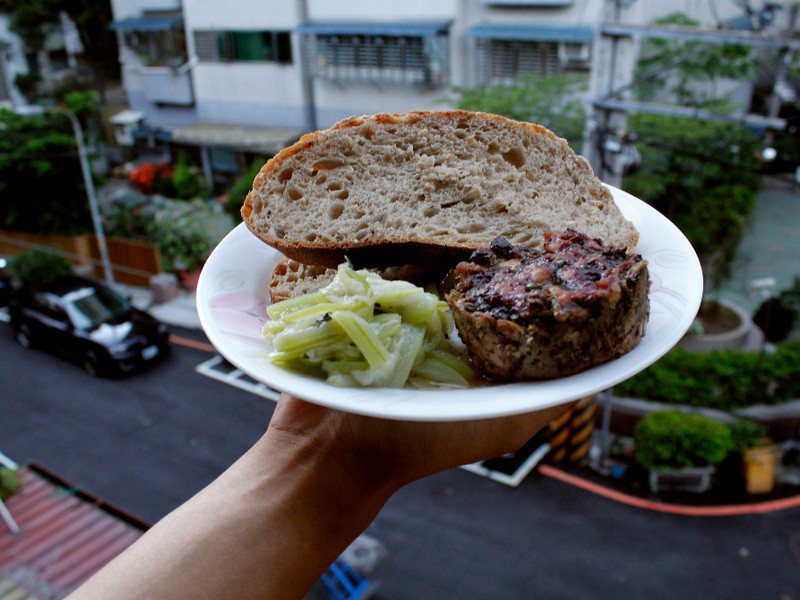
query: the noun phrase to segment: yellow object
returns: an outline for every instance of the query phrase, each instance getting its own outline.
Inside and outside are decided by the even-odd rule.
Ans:
[[[746,487],[747,493],[752,494],[762,494],[771,492],[774,488],[775,474],[776,452],[774,446],[767,446],[747,449],[744,454],[744,460]]]

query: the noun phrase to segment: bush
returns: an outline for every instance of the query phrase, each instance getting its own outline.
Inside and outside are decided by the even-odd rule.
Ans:
[[[782,344],[774,354],[763,356],[759,353],[738,351],[690,352],[682,348],[675,348],[646,370],[615,386],[614,390],[616,395],[637,397],[651,400],[730,410],[758,403],[774,404],[800,397],[800,342]]]
[[[172,185],[175,191],[175,197],[179,199],[190,199],[203,196],[207,193],[204,179],[196,172],[196,168],[190,164],[188,154],[183,151],[179,153],[177,164],[172,175]]]
[[[17,473],[13,470],[4,467],[0,467],[0,500],[5,500],[20,486],[21,482]]]
[[[756,446],[763,442],[767,437],[767,429],[766,425],[752,421],[748,419],[738,419],[729,426],[732,440],[732,450],[739,454],[743,454],[745,450]]]
[[[733,447],[733,440],[728,426],[703,416],[673,411],[661,411],[650,414],[637,424],[634,430],[634,456],[639,463],[647,468],[675,468],[713,466],[723,461]]]
[[[264,159],[257,158],[243,174],[239,176],[227,192],[227,198],[225,204],[225,211],[232,216],[236,223],[240,223],[242,219],[240,211],[246,197],[249,192],[252,188],[254,180],[264,163]]]
[[[763,330],[767,340],[773,342],[780,342],[787,338],[800,317],[800,277],[794,277],[793,286],[783,291],[776,297],[767,299],[762,303],[753,316],[753,322]]]
[[[71,275],[72,271],[70,263],[62,257],[47,251],[36,249],[20,252],[10,260],[10,268],[23,285],[40,285],[61,277]]]

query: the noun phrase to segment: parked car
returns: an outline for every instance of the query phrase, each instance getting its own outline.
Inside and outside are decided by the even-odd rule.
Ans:
[[[133,307],[127,299],[104,285],[79,277],[65,277],[35,288],[23,287],[14,291],[10,298],[9,315],[15,337],[19,344],[27,348],[37,347],[66,357],[82,365],[91,376],[127,373],[168,353],[169,347],[167,327],[147,313]]]

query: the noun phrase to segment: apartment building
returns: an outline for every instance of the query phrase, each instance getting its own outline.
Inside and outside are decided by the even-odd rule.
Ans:
[[[740,9],[731,0],[714,3],[686,0],[622,2],[621,14],[615,14],[616,1],[593,0],[273,0],[112,0],[115,20],[112,26],[119,34],[123,81],[131,108],[149,130],[173,142],[201,148],[207,170],[235,170],[248,155],[271,155],[307,131],[327,126],[348,115],[448,107],[446,100],[449,89],[513,81],[519,74],[590,73],[608,59],[599,49],[598,24],[621,17],[628,23],[646,23],[668,12],[681,11],[704,23],[735,16]],[[632,62],[629,52],[627,67],[622,60],[620,73],[630,73]]]

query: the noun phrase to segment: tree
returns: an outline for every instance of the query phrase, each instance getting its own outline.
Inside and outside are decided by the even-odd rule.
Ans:
[[[552,76],[523,75],[512,85],[499,84],[474,88],[457,88],[453,90],[457,97],[454,103],[457,108],[499,114],[518,120],[535,122],[545,126],[574,144],[582,138],[585,115],[584,107],[579,95],[587,86],[587,77],[578,75],[561,74]]]
[[[15,230],[64,234],[69,235],[91,230],[91,221],[72,129],[68,120],[63,115],[47,114],[26,118],[6,109],[0,109],[0,129],[4,133],[0,138],[0,227]]]
[[[61,13],[65,12],[76,25],[83,47],[83,53],[81,58],[89,68],[94,84],[102,91],[108,82],[119,79],[118,49],[116,35],[109,27],[113,19],[109,0],[0,0],[0,11],[9,14],[11,27],[22,39],[28,48],[38,48],[42,46],[49,32],[59,26]]]
[[[634,173],[625,177],[623,188],[648,202],[675,223],[689,239],[699,256],[712,287],[726,277],[748,217],[752,210],[759,185],[758,139],[752,132],[740,125],[647,114],[636,114],[629,119],[629,126],[638,139],[637,146],[642,156],[642,166]]]
[[[651,99],[658,90],[666,90],[674,95],[680,105],[720,105],[720,99],[697,87],[698,82],[715,84],[722,79],[738,79],[750,76],[755,72],[755,64],[750,47],[739,44],[724,43],[720,44],[659,38],[649,38],[642,43],[640,56],[634,71],[634,81],[639,81],[636,90],[640,99]],[[688,27],[696,27],[701,24],[678,11],[652,22],[657,25],[668,25]],[[722,108],[730,108],[727,103],[721,102]]]

